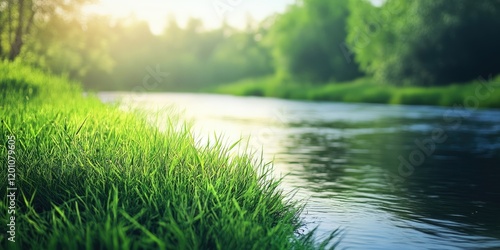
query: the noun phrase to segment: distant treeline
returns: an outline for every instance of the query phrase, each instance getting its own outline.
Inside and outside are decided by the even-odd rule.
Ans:
[[[73,78],[81,80],[87,88],[99,90],[130,90],[142,88],[151,91],[199,90],[243,79],[274,75],[285,84],[289,81],[320,85],[329,82],[349,81],[364,76],[372,76],[378,82],[396,85],[409,85],[432,86],[463,82],[500,73],[500,1],[492,0],[387,0],[380,6],[374,6],[369,0],[302,0],[290,6],[285,13],[274,15],[260,22],[250,22],[245,29],[236,29],[226,25],[214,30],[205,29],[201,20],[192,19],[182,28],[172,19],[160,35],[152,34],[146,22],[132,19],[117,21],[103,16],[82,16],[78,9],[86,0],[68,1],[0,0],[0,56],[10,60],[19,59],[52,72],[69,74]],[[154,84],[147,83],[153,71],[162,74],[162,79]]]

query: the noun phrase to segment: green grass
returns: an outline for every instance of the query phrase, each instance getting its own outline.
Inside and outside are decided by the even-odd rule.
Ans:
[[[144,113],[119,111],[117,107],[104,105],[95,97],[84,98],[78,85],[59,77],[51,76],[18,64],[0,63],[0,118],[1,163],[0,182],[2,187],[7,186],[7,143],[9,134],[17,137],[15,150],[17,198],[16,223],[16,243],[7,242],[8,235],[4,229],[0,235],[1,249],[318,249],[332,243],[335,232],[323,242],[316,242],[312,233],[300,234],[303,223],[300,218],[301,204],[293,201],[279,190],[279,180],[268,179],[270,166],[247,154],[233,154],[228,146],[216,137],[207,146],[195,143],[186,125],[180,128],[175,120],[169,119],[161,122],[170,124],[165,131],[160,131],[146,120]],[[7,221],[6,189],[2,188],[0,194],[3,198],[0,206],[3,229]]]
[[[362,78],[350,82],[322,84],[300,84],[293,82],[283,82],[273,77],[269,77],[257,79],[247,79],[235,83],[219,86],[208,91],[212,92],[235,95],[249,95],[275,97],[290,99],[345,102],[370,103],[393,104],[418,105],[452,106],[457,105],[476,105],[471,98],[480,97],[488,92],[488,97],[477,99],[480,107],[487,108],[500,108],[500,75],[496,79],[489,79],[488,83],[493,90],[489,93],[486,88],[481,89],[477,97],[476,90],[482,81],[477,80],[464,84],[453,84],[448,86],[438,87],[399,87],[386,84],[376,83],[372,78]]]

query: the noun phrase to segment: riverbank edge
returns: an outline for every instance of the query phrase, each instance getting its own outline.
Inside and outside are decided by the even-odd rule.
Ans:
[[[300,84],[293,82],[284,82],[273,76],[254,79],[247,79],[203,90],[206,92],[242,96],[258,96],[300,100],[323,101],[354,103],[372,103],[381,104],[414,105],[444,106],[449,107],[458,106],[472,108],[500,108],[500,76],[486,79],[482,78],[477,79],[468,83],[458,84],[453,84],[445,86],[433,87],[395,86],[387,84],[381,84],[376,82],[370,78],[362,78],[348,82],[336,83],[331,83],[319,85],[311,84]]]
[[[171,126],[165,131],[160,131],[145,120],[145,114],[135,112],[127,113],[115,106],[105,105],[93,96],[83,97],[80,84],[15,63],[0,62],[0,89],[2,90],[0,136],[2,143],[2,161],[7,162],[15,155],[15,177],[9,176],[6,163],[1,165],[1,182],[16,190],[11,192],[0,190],[1,197],[14,197],[9,204],[2,202],[0,206],[1,211],[10,211],[11,233],[0,235],[0,249],[80,249],[84,248],[127,249],[234,249],[243,247],[249,249],[316,249],[324,247],[332,240],[334,233],[327,240],[318,243],[313,238],[314,230],[308,233],[300,233],[304,225],[300,217],[303,207],[301,203],[293,201],[279,189],[280,180],[269,180],[270,166],[248,153],[236,155],[229,152],[239,144],[228,147],[215,137],[211,145],[196,145],[187,126],[179,130],[174,129],[177,121],[168,119]]]

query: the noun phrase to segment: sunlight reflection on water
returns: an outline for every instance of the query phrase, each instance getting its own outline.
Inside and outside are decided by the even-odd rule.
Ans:
[[[119,95],[123,100],[123,104],[147,110],[171,109],[172,105],[185,112],[183,116],[194,121],[194,132],[202,144],[213,133],[223,134],[228,142],[249,137],[250,150],[257,151],[263,150],[265,161],[274,160],[275,176],[286,175],[282,187],[285,191],[297,190],[294,198],[308,200],[304,215],[309,230],[317,226],[320,236],[340,227],[345,230],[339,249],[491,249],[500,248],[500,184],[500,110],[475,111],[459,128],[451,128],[443,120],[444,108],[376,105],[370,104],[345,104],[321,102],[290,101],[268,98],[240,97],[200,94],[152,94],[100,93],[101,99],[107,101],[115,100]],[[401,182],[394,182],[387,178],[389,173],[398,173],[398,156],[408,156],[411,151],[417,149],[415,139],[424,140],[437,126],[446,130],[448,138],[444,143],[437,145],[434,153],[427,157],[422,165],[416,167],[413,174]]]

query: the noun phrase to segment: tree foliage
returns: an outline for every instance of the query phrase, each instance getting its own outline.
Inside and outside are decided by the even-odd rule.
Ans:
[[[216,29],[206,29],[201,20],[192,19],[182,27],[172,18],[161,34],[153,34],[146,22],[132,18],[118,20],[96,15],[81,16],[81,7],[90,0],[0,0],[0,59],[13,60],[17,58],[26,63],[57,73],[63,73],[82,81],[87,88],[102,90],[124,90],[131,91],[144,88],[144,79],[148,79],[152,69],[161,70],[167,78],[144,89],[149,91],[196,91],[235,81],[276,75],[283,80],[319,84],[352,80],[366,74],[374,77],[380,81],[398,85],[440,85],[500,74],[500,32],[500,1],[492,0],[387,0],[380,6],[374,6],[370,0],[301,0],[292,5],[283,13],[271,16],[259,23],[249,20],[247,27],[238,29],[225,24]]]
[[[351,0],[350,7],[353,13],[349,18],[348,25],[349,33],[347,41],[356,58],[363,70],[376,76],[379,80],[397,84],[422,85],[440,85],[456,82],[468,81],[481,76],[485,77],[500,73],[500,46],[500,34],[497,29],[500,25],[500,2],[487,0],[469,1],[425,0],[413,1],[389,0],[379,8],[370,5],[366,0]]]
[[[185,27],[180,27],[175,21],[171,20],[162,34],[158,35],[152,34],[145,22],[141,25],[133,24],[116,26],[111,33],[115,35],[110,49],[111,57],[115,63],[114,69],[106,76],[101,73],[94,74],[95,79],[89,82],[99,82],[99,78],[108,78],[112,85],[120,89],[131,90],[142,84],[143,80],[148,74],[147,68],[154,68],[159,67],[163,71],[168,73],[168,79],[149,90],[153,91],[168,90],[188,90],[195,91],[214,85],[235,81],[241,79],[273,74],[270,52],[258,41],[265,31],[261,26],[248,27],[244,30],[237,30],[226,25],[218,29],[212,30],[206,30],[199,19],[191,19]]]
[[[345,58],[342,49],[341,45],[345,40],[347,35],[346,28],[346,19],[349,13],[347,0],[332,1],[324,0],[304,0],[300,4],[291,6],[288,11],[278,17],[273,27],[269,42],[271,45],[277,68],[282,75],[291,76],[300,80],[317,82],[350,80],[359,76],[358,66]]]
[[[34,31],[35,26],[45,24],[54,18],[61,17],[65,17],[73,15],[78,11],[80,6],[85,3],[92,1],[90,0],[48,0],[44,1],[36,0],[0,0],[0,58],[6,58],[11,61],[17,58],[22,51],[23,47]]]

